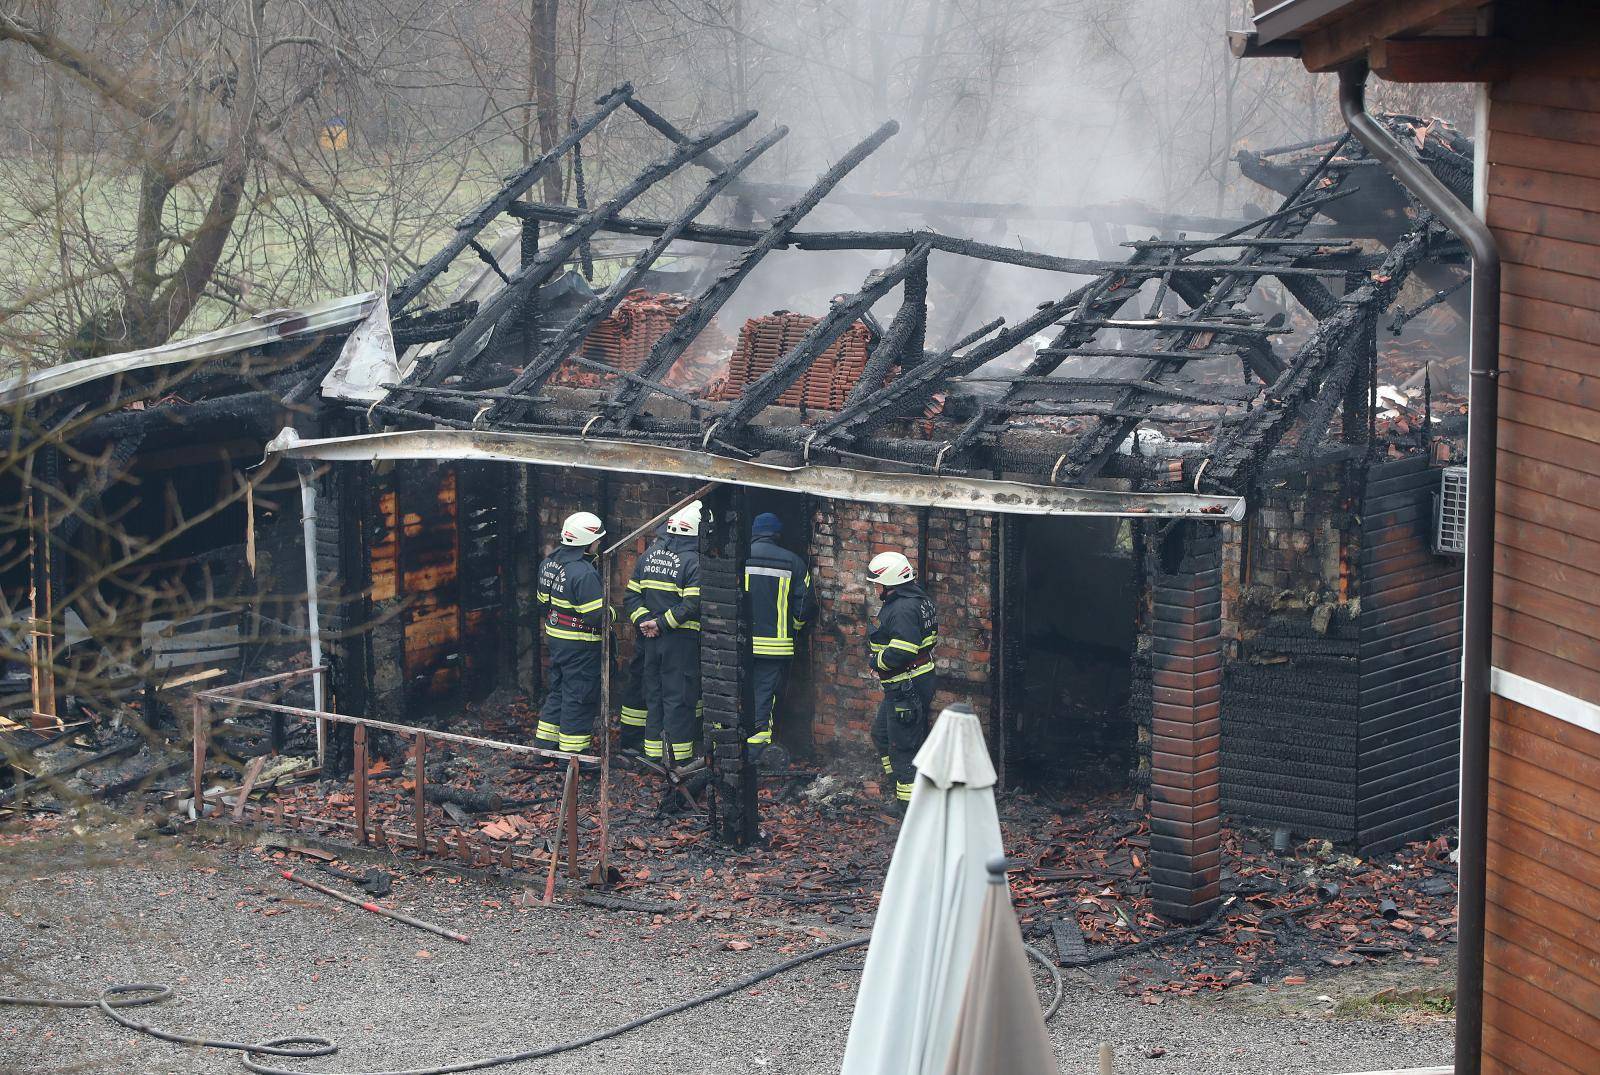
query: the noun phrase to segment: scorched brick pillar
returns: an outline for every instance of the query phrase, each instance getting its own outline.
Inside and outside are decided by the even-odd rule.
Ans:
[[[1178,523],[1163,543],[1153,596],[1152,638],[1151,847],[1149,868],[1154,909],[1166,917],[1191,921],[1206,918],[1220,901],[1220,700],[1222,673],[1220,532],[1213,523]]]

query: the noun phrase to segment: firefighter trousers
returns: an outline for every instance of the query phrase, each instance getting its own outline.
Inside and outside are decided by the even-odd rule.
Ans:
[[[752,682],[753,710],[748,742],[752,748],[761,748],[771,743],[777,697],[790,662],[790,658],[754,656],[752,660]]]
[[[548,691],[538,723],[536,741],[539,746],[575,753],[588,753],[592,747],[595,722],[599,709],[601,678],[601,644],[597,641],[580,641],[546,637],[549,658]]]
[[[683,763],[697,755],[700,738],[700,676],[699,659],[700,637],[698,630],[663,628],[657,639],[641,638],[640,643],[644,653],[644,690],[647,712],[644,736],[644,750],[647,757],[661,759],[669,748],[673,761]]]
[[[642,751],[648,712],[644,684],[645,646],[642,637],[636,643],[622,690],[619,718],[620,728],[620,748],[624,750]]]
[[[884,694],[870,731],[885,774],[894,778],[896,798],[903,803],[910,800],[916,773],[912,760],[926,739],[930,728],[931,708],[936,688],[935,673],[930,671],[898,683],[884,685]]]

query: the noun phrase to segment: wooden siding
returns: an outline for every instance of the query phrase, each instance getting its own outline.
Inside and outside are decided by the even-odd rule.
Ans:
[[[1600,523],[1600,171],[1600,80],[1523,74],[1491,88],[1487,217],[1504,257],[1501,403],[1495,598],[1496,666],[1589,701],[1600,701]]]
[[[1600,79],[1524,74],[1491,87],[1486,211],[1504,258],[1497,507],[1494,663],[1499,667],[1578,698],[1600,702],[1600,341]],[[1572,1073],[1600,1070],[1600,735],[1498,696],[1493,700],[1485,964],[1484,1072]]]
[[[1432,530],[1440,473],[1423,454],[1374,465],[1369,471],[1363,503],[1360,566],[1360,700],[1356,776],[1356,843],[1363,855],[1389,849],[1447,827],[1456,817],[1459,757],[1462,560],[1432,553]]]
[[[1493,702],[1486,935],[1484,1068],[1485,1072],[1572,1073],[1600,1071],[1600,735],[1498,697]]]

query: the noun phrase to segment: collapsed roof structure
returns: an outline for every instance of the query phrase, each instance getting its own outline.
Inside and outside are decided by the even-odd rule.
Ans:
[[[860,142],[797,197],[739,178],[786,133],[775,129],[730,161],[715,150],[755,120],[749,112],[694,137],[679,130],[622,86],[605,95],[561,143],[517,173],[460,224],[450,242],[390,295],[391,312],[404,316],[455,257],[472,248],[502,282],[479,302],[438,312],[459,319],[459,330],[416,359],[371,412],[402,426],[620,441],[746,460],[778,450],[805,464],[827,464],[893,473],[1012,477],[1041,485],[1079,487],[1111,480],[1138,491],[1239,495],[1292,428],[1298,453],[1310,458],[1342,410],[1345,443],[1366,437],[1375,401],[1370,342],[1379,317],[1419,265],[1436,274],[1463,258],[1459,245],[1422,210],[1386,201],[1400,191],[1348,137],[1241,158],[1246,173],[1282,188],[1283,200],[1272,212],[1212,237],[1137,239],[1121,262],[1061,257],[979,242],[934,231],[803,231],[804,218],[896,131],[890,122]],[[696,397],[666,383],[684,354],[766,255],[784,248],[899,253],[893,264],[873,271],[771,365],[725,400]],[[738,252],[686,307],[636,370],[620,372],[608,391],[590,399],[558,398],[546,391],[562,365],[606,368],[581,352],[587,338],[676,241],[731,247]],[[1089,278],[1038,309],[991,320],[930,348],[927,339],[928,262],[937,255]],[[663,135],[671,150],[603,202],[577,209],[524,199],[538,177],[618,109],[630,109]],[[841,336],[896,290],[901,305],[875,337],[864,372],[834,413],[797,415],[774,405]],[[560,323],[539,322],[539,291],[601,232],[652,239],[615,280]],[[630,203],[690,164],[711,173],[703,189],[678,216],[663,221],[625,215]],[[503,266],[478,237],[500,214],[564,227],[543,249],[525,240],[515,267]],[[1209,441],[1175,468],[1157,454],[1122,454],[1138,432],[1209,426]],[[1280,283],[1314,321],[1292,349],[1279,343],[1293,331],[1285,310],[1268,317],[1251,298],[1263,281]],[[1349,230],[1318,225],[1371,177],[1385,189]],[[1438,129],[1419,143],[1431,166],[1450,182],[1462,182],[1458,144]],[[719,196],[766,215],[762,226],[730,227],[695,223]],[[926,436],[907,430],[941,397],[945,409]],[[1386,239],[1377,252],[1357,240]]]

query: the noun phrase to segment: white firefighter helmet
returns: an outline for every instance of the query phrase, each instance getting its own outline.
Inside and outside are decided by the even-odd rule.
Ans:
[[[868,572],[869,579],[874,583],[885,586],[897,586],[914,580],[916,576],[913,568],[906,556],[896,551],[886,551],[875,555],[869,563]]]
[[[697,500],[680,508],[669,517],[666,524],[669,533],[675,535],[698,535],[700,527],[702,514],[702,502]]]
[[[597,515],[589,512],[578,512],[567,517],[562,526],[561,543],[566,546],[587,547],[605,535],[606,530],[602,521]]]

